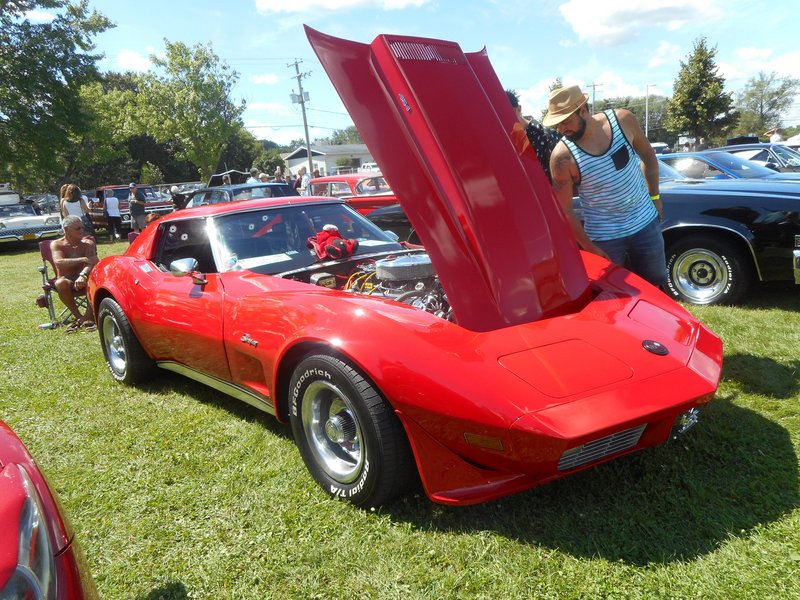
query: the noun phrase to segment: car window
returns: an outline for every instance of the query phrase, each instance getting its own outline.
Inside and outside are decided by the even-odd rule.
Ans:
[[[195,258],[198,262],[197,270],[204,273],[213,273],[217,271],[207,232],[207,224],[204,218],[170,221],[160,225],[158,249],[154,261],[159,268],[164,271],[169,271],[169,266],[173,261],[185,258]]]
[[[216,204],[224,202],[228,202],[230,199],[229,193],[224,190],[213,190],[208,192],[205,198],[204,202],[208,204]]]
[[[311,188],[311,194],[317,196],[329,196],[329,184],[326,182],[323,183],[312,183]]]
[[[356,254],[367,254],[378,251],[392,251],[401,249],[400,245],[390,239],[372,223],[356,212],[341,204],[284,206],[238,212],[213,217],[213,239],[224,271],[248,269],[267,274],[278,274],[315,265],[319,260],[309,244],[309,238],[321,231],[325,225],[336,225],[344,239],[358,239],[359,246]]]
[[[709,167],[705,162],[693,157],[669,158],[665,161],[686,177],[696,179],[702,179],[707,177],[706,172]],[[717,175],[719,171],[715,169]]]
[[[338,197],[349,196],[353,194],[352,190],[347,182],[330,182],[330,195],[334,197]]]
[[[741,150],[730,150],[730,152],[743,158],[763,164],[769,161],[769,153],[763,149],[745,149]]]
[[[787,147],[779,146],[774,146],[772,149],[775,154],[779,156],[782,162],[789,166],[800,166],[800,154]]]
[[[392,191],[382,176],[374,176],[376,177],[371,177],[361,180],[356,186],[355,190],[357,195],[365,195],[383,193],[389,193]]]
[[[0,218],[35,216],[36,212],[31,205],[26,205],[21,204],[15,205],[0,206]]]
[[[728,171],[735,173],[738,177],[745,178],[761,178],[769,176],[775,172],[772,170],[746,159],[741,156],[725,152],[715,152],[710,155],[713,161]]]

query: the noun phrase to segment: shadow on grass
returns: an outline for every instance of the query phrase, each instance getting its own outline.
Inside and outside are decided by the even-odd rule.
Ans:
[[[401,500],[383,510],[395,518],[423,529],[458,531],[490,530],[525,544],[541,545],[581,557],[595,556],[636,565],[688,560],[713,551],[731,537],[745,536],[755,526],[779,519],[797,506],[800,499],[797,459],[787,430],[755,413],[732,404],[731,398],[714,401],[703,414],[699,425],[677,440],[495,502],[462,508],[433,505],[423,496]]]
[[[170,582],[166,584],[154,589],[146,595],[139,597],[139,600],[185,600],[189,598],[188,592],[182,582]]]
[[[793,282],[759,282],[754,285],[738,305],[744,308],[761,309],[776,309],[792,311],[800,310],[800,294],[798,294],[798,288]]]
[[[186,377],[165,371],[151,380],[137,386],[141,390],[156,394],[166,392],[183,393],[198,401],[215,406],[245,421],[258,423],[275,435],[288,439],[293,439],[290,427],[286,424],[280,422],[271,414],[253,407],[245,402],[213,389],[208,386]]]
[[[725,356],[723,367],[723,378],[735,380],[740,383],[744,392],[775,397],[782,399],[795,399],[800,389],[800,381],[797,377],[800,373],[800,360],[792,360],[786,365],[766,357],[748,354],[734,354]]]

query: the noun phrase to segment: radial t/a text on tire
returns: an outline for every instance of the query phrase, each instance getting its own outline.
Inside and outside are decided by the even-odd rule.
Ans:
[[[747,291],[752,279],[752,267],[741,251],[731,243],[723,239],[713,239],[709,236],[694,235],[676,241],[666,249],[668,278],[666,289],[673,297],[689,303],[701,305],[712,304],[734,303]]]
[[[295,440],[309,472],[327,493],[362,507],[378,506],[406,491],[417,480],[412,454],[404,431],[391,406],[359,371],[346,362],[332,355],[320,354],[307,357],[295,369],[290,385],[290,420]]]

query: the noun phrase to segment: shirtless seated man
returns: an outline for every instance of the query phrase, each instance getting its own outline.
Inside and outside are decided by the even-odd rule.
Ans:
[[[76,216],[68,216],[61,221],[65,237],[54,240],[51,244],[51,249],[57,277],[54,284],[61,300],[77,320],[66,329],[69,334],[80,329],[92,331],[97,329],[91,304],[88,305],[85,315],[81,315],[75,300],[78,295],[85,294],[89,275],[92,269],[99,261],[95,242],[89,238],[84,238],[84,229],[81,219]]]

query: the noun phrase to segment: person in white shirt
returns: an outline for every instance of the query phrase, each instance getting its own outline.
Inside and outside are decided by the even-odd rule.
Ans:
[[[121,237],[121,213],[119,207],[119,200],[114,194],[113,190],[106,190],[105,205],[105,211],[107,219],[107,229],[110,241],[119,240]]]

